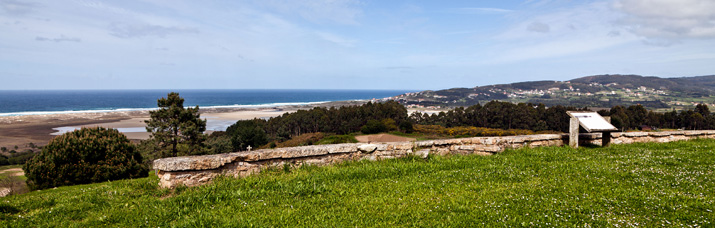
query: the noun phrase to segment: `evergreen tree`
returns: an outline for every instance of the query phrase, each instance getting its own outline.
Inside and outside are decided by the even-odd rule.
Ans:
[[[709,109],[707,105],[701,103],[701,104],[696,105],[695,111],[699,113],[703,116],[709,116],[710,114],[710,113]]]
[[[180,97],[178,93],[172,92],[165,98],[158,99],[158,110],[150,111],[150,120],[144,121],[148,124],[146,128],[148,132],[152,133],[151,138],[158,147],[159,153],[161,157],[198,154],[204,153],[202,145],[206,137],[203,133],[206,129],[206,120],[200,119],[199,107],[191,108],[184,108],[184,99]]]
[[[253,148],[257,148],[266,144],[269,142],[268,136],[263,128],[266,123],[266,121],[259,119],[255,119],[251,120],[240,120],[235,123],[227,128],[226,133],[229,135],[231,144],[234,151],[243,151],[247,150],[250,145],[252,149]]]

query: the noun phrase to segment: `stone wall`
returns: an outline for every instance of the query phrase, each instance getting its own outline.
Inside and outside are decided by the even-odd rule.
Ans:
[[[568,145],[568,134],[543,134],[538,135],[507,136],[499,137],[480,137],[410,142],[382,143],[367,144],[363,143],[305,146],[300,147],[269,149],[213,155],[164,158],[153,161],[153,167],[160,179],[160,187],[173,188],[180,185],[195,186],[207,183],[219,175],[225,175],[235,177],[243,177],[259,172],[264,168],[288,165],[294,167],[306,164],[313,165],[323,165],[352,160],[377,160],[403,157],[411,155],[425,157],[431,154],[440,155],[457,154],[464,155],[468,154],[489,155],[495,154],[505,150],[526,147],[555,146]],[[677,131],[655,132],[613,132],[611,144],[624,144],[640,142],[667,142],[700,138],[715,138],[715,130],[706,131]],[[581,134],[579,138],[581,144],[592,144],[601,145],[601,133]]]

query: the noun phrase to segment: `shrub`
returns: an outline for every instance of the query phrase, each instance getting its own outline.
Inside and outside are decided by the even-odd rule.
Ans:
[[[226,134],[226,132],[217,131],[210,134],[204,144],[208,147],[208,153],[213,154],[228,153],[233,151],[233,148],[230,136]]]
[[[272,143],[276,145],[274,147],[271,145],[266,145],[261,148],[271,148],[295,147],[299,146],[312,145],[318,142],[323,139],[326,135],[320,132],[315,133],[307,133],[292,137],[291,139],[281,142],[277,142],[273,141]]]
[[[332,135],[324,138],[317,142],[316,144],[320,145],[327,144],[331,144],[352,143],[356,143],[359,141],[352,135]]]
[[[142,164],[142,157],[128,139],[115,129],[98,128],[84,128],[55,137],[35,156],[26,163],[23,167],[27,180],[28,186],[32,189],[42,189],[60,186],[91,183],[104,181],[140,177],[146,177],[148,173],[148,168]]]
[[[396,121],[392,119],[388,118],[380,120],[385,127],[385,132],[394,131],[398,130],[398,126],[396,125]]]
[[[407,121],[404,121],[400,123],[399,127],[401,131],[408,134],[413,132],[414,131],[413,124],[411,122]]]
[[[31,150],[28,149],[23,152],[15,153],[13,153],[11,157],[8,158],[9,165],[10,164],[14,165],[19,164],[24,164],[34,156],[35,156],[35,152]]]
[[[370,120],[361,128],[361,132],[364,134],[372,134],[379,133],[387,131],[387,126],[382,121],[374,120]]]
[[[534,134],[534,132],[529,130],[517,129],[508,129],[508,130],[488,128],[478,127],[455,127],[447,128],[442,126],[436,125],[418,125],[420,124],[414,126],[414,130],[419,133],[426,134],[436,134],[445,136],[456,137],[468,137],[491,136],[498,136],[521,135],[527,135]]]

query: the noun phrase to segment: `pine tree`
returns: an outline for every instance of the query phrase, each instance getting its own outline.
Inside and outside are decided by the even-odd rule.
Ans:
[[[184,99],[180,97],[178,93],[172,92],[165,98],[158,99],[158,110],[150,111],[151,120],[146,120],[147,126],[146,128],[148,132],[152,133],[151,138],[157,146],[160,157],[184,155],[201,154],[203,150],[202,144],[206,137],[203,133],[206,129],[206,120],[200,119],[199,107],[191,108],[184,108]]]

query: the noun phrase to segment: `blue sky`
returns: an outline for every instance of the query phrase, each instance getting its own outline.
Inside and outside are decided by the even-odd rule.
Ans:
[[[305,1],[289,0],[200,1],[160,0],[110,1],[88,0],[0,0],[0,89],[356,89],[440,89],[539,80],[565,80],[597,74],[634,74],[665,77],[715,75],[715,2],[711,0],[621,0],[587,1],[536,0],[516,1],[476,1],[322,0]]]

